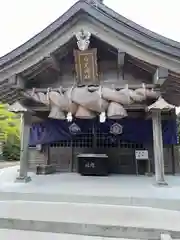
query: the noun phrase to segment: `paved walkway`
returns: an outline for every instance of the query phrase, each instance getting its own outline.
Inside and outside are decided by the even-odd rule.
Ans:
[[[13,200],[36,201],[56,202],[89,203],[117,205],[144,206],[176,210],[180,210],[180,176],[166,176],[166,179],[169,185],[165,187],[158,187],[154,184],[155,182],[154,177],[138,176],[132,176],[114,175],[106,177],[89,177],[81,176],[76,173],[64,173],[49,175],[35,175],[34,173],[30,173],[32,181],[28,183],[16,183],[14,182],[18,174],[17,171],[20,166],[15,166],[0,170],[0,200]]]
[[[15,230],[5,229],[0,229],[0,239],[5,240],[33,240],[31,239],[36,240],[118,240],[118,238],[108,238],[100,237],[84,236],[78,235],[64,234],[46,233],[42,232],[24,231]],[[127,239],[119,239],[122,240],[129,240]],[[133,240],[132,238],[131,240]]]
[[[52,222],[64,223],[87,224],[91,224],[105,226],[111,226],[132,227],[139,228],[156,229],[160,229],[172,231],[180,231],[180,214],[178,211],[174,211],[141,207],[120,206],[104,205],[93,204],[63,203],[26,202],[22,201],[6,201],[4,202],[0,202],[0,219],[16,219],[27,220]]]
[[[180,215],[179,211],[172,211],[164,209],[175,209],[180,210],[180,177],[167,176],[166,178],[169,184],[167,187],[160,187],[154,186],[154,177],[134,176],[121,176],[97,177],[84,177],[77,174],[58,174],[43,176],[37,176],[31,172],[32,181],[29,183],[15,183],[14,181],[17,175],[18,165],[0,170],[0,222],[2,228],[12,228],[18,223],[18,219],[23,220],[24,224],[28,224],[29,228],[16,227],[15,229],[30,230],[38,229],[35,224],[48,227],[54,223],[61,224],[68,228],[70,223],[73,230],[73,224],[79,224],[80,230],[84,226],[89,226],[88,234],[93,236],[92,232],[97,228],[101,230],[99,235],[103,236],[104,226],[110,226],[128,228],[133,227],[137,229],[156,229],[158,233],[159,229],[170,231],[180,231]],[[59,231],[66,233],[84,234],[85,235],[83,231]],[[131,235],[120,235],[120,228],[117,237],[128,237]],[[39,231],[46,231],[46,228],[39,227]],[[5,223],[5,219],[15,219],[7,223]],[[115,236],[108,232],[104,236]],[[153,208],[141,206],[152,206]],[[49,230],[51,233],[52,229],[50,226]],[[90,230],[93,224],[93,231]],[[30,227],[35,226],[35,228]]]
[[[1,169],[5,168],[19,165],[19,162],[17,161],[0,161],[0,169]]]
[[[180,199],[180,176],[165,176],[169,186],[162,187],[155,186],[155,181],[154,177],[125,175],[111,175],[107,177],[94,177],[92,176],[88,177],[82,176],[77,173],[63,173],[48,175],[36,175],[33,173],[28,174],[32,177],[32,181],[27,184],[21,183],[14,183],[17,175],[18,166],[14,166],[3,170],[3,172],[0,176],[0,191],[10,192],[31,193],[59,194],[78,195],[94,196],[125,197],[144,197],[149,198],[172,199]]]

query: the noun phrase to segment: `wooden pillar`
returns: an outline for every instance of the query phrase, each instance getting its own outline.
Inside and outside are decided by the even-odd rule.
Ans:
[[[27,175],[28,171],[28,150],[29,140],[30,132],[31,118],[31,114],[28,112],[24,112],[21,117],[21,141],[20,158],[20,166],[19,175],[16,179],[17,182],[28,182],[32,179]]]
[[[152,114],[153,132],[154,153],[155,171],[156,184],[161,185],[167,185],[166,181],[165,183],[164,172],[164,163],[163,144],[162,131],[161,116],[161,112],[159,111],[153,111]]]
[[[119,80],[124,79],[124,68],[125,56],[125,52],[122,52],[119,48],[118,51],[118,73],[117,71],[118,77],[117,75],[118,79]]]

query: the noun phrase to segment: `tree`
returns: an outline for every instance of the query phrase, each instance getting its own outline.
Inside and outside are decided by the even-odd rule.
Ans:
[[[0,141],[4,142],[6,141],[8,137],[15,137],[19,139],[20,137],[20,116],[14,113],[8,111],[8,106],[3,104],[0,104]]]
[[[8,105],[0,104],[0,141],[2,145],[3,143],[3,156],[8,160],[19,160],[20,148],[20,115],[8,111]]]

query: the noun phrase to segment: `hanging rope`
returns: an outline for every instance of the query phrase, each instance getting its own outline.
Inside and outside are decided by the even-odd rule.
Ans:
[[[98,91],[100,98],[100,111],[101,109],[100,118],[100,122],[105,122],[106,118],[106,113],[103,111],[102,106],[102,86],[100,86]]]
[[[147,94],[146,93],[146,87],[145,83],[142,83],[142,87],[144,91],[144,95],[145,99]]]
[[[102,86],[100,86],[98,91],[100,96],[100,109],[102,113]]]
[[[47,103],[50,104],[50,99],[49,95],[50,91],[50,88],[47,88],[47,92],[46,95],[47,99]]]
[[[73,117],[71,111],[70,106],[71,108],[72,102],[72,92],[75,86],[76,85],[73,85],[70,90],[68,96],[68,100],[69,110],[67,114],[67,119],[70,123],[71,122]]]
[[[32,98],[35,94],[36,89],[34,88],[33,87],[31,94]]]

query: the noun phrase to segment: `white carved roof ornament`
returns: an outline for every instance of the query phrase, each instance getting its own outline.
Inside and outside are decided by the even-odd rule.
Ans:
[[[77,33],[76,32],[77,43],[79,50],[84,51],[88,49],[90,42],[91,33],[82,29]]]
[[[148,106],[147,110],[149,111],[158,110],[165,111],[169,111],[176,108],[175,107],[175,106],[171,104],[170,104],[167,102],[160,96],[156,102],[149,106]]]
[[[17,102],[16,102],[9,106],[8,111],[16,113],[20,113],[27,112],[27,109],[25,107],[21,105],[21,102],[20,104],[18,100]]]

